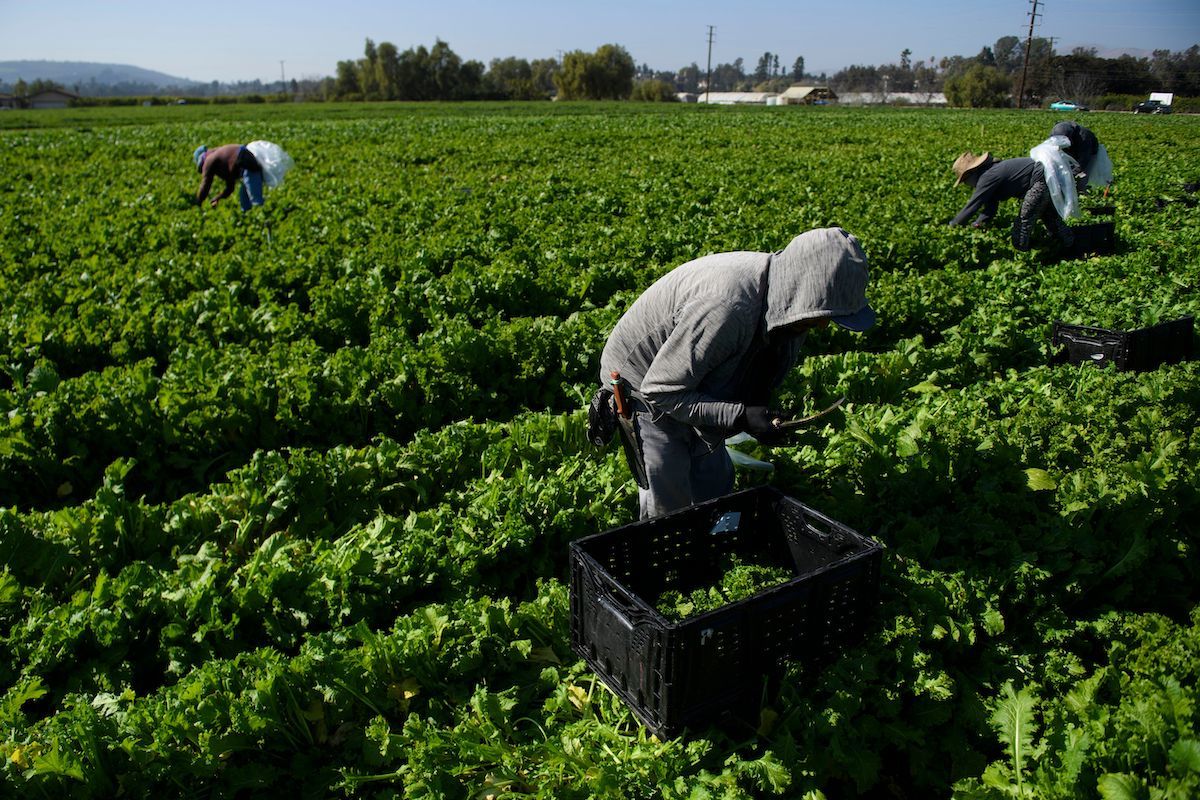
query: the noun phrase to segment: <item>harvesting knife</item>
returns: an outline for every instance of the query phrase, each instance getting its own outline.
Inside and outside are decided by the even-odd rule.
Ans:
[[[799,418],[787,420],[776,418],[773,422],[774,426],[780,430],[791,430],[811,423],[829,414],[838,408],[846,401],[847,397],[844,395],[828,407],[811,415]]]

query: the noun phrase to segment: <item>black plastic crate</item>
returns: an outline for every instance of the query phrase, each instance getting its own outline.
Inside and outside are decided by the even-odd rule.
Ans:
[[[1051,343],[1057,349],[1053,363],[1086,364],[1101,366],[1113,364],[1118,371],[1147,371],[1162,365],[1188,360],[1192,357],[1194,317],[1188,316],[1176,320],[1130,331],[1121,331],[1054,322]]]
[[[1074,239],[1073,243],[1067,249],[1067,257],[1072,258],[1085,258],[1096,255],[1112,254],[1116,248],[1115,222],[1110,220],[1070,226]]]
[[[769,486],[760,486],[662,516],[580,539],[571,544],[571,646],[654,734],[674,737],[686,727],[714,722],[725,713],[753,715],[762,692],[764,676],[779,676],[788,663],[815,668],[861,637],[877,605],[882,546]],[[717,584],[723,559],[731,555],[795,570],[795,578],[750,597],[681,621],[668,620],[653,607],[663,590],[688,591]]]

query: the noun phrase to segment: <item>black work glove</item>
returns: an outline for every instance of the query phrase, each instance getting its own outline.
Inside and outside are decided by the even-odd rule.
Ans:
[[[782,412],[762,406],[745,406],[742,414],[738,421],[739,429],[748,433],[761,443],[768,446],[782,443],[787,433],[776,426],[775,421],[783,417]]]

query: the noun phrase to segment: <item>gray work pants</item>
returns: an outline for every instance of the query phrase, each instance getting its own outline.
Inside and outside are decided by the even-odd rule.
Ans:
[[[732,462],[723,444],[718,444],[714,450],[697,433],[693,427],[660,413],[656,416],[649,411],[640,410],[635,414],[640,435],[649,488],[639,490],[639,507],[641,520],[657,516],[730,493],[734,484],[734,470]]]

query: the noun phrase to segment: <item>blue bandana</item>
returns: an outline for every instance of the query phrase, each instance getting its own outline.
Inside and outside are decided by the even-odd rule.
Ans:
[[[193,159],[198,172],[201,168],[207,148],[206,146],[202,145],[197,147],[193,153]]]

